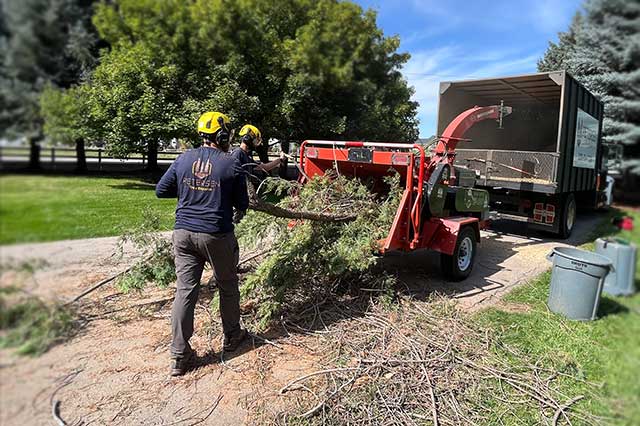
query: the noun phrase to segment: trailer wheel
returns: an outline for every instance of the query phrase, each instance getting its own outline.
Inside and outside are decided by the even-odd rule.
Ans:
[[[576,221],[577,211],[577,207],[575,197],[572,192],[565,197],[563,205],[561,217],[561,221],[559,225],[559,237],[562,239],[567,239],[571,234]]]
[[[476,234],[471,226],[465,226],[460,230],[453,255],[441,254],[441,269],[444,276],[448,279],[454,281],[459,281],[468,277],[472,271],[476,255],[476,246],[477,248]]]

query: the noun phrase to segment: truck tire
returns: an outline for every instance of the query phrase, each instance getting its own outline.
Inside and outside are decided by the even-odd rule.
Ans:
[[[573,193],[569,193],[564,198],[562,206],[562,211],[560,217],[561,223],[560,221],[558,234],[561,239],[566,239],[570,236],[575,225],[577,213],[577,207],[575,197]]]
[[[477,247],[476,234],[473,228],[469,226],[465,226],[460,231],[458,235],[453,255],[449,255],[442,253],[440,260],[442,273],[448,280],[455,281],[461,281],[469,276],[473,268],[476,256]]]

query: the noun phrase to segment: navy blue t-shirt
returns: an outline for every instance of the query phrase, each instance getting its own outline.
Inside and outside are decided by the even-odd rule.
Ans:
[[[156,195],[160,198],[172,198],[177,196],[176,221],[174,229],[185,229],[193,232],[214,233],[224,233],[233,231],[233,207],[241,211],[245,211],[249,205],[245,176],[239,162],[232,156],[215,148],[201,147],[181,154],[170,167],[160,180],[156,186]]]
[[[237,159],[244,171],[249,174],[253,174],[254,168],[258,164],[254,159],[251,152],[245,152],[242,148],[238,147],[231,153],[231,156]]]

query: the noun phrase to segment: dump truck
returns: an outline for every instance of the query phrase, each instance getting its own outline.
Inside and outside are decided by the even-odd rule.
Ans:
[[[512,108],[511,113],[498,126],[486,121],[478,123],[469,129],[456,152],[454,167],[473,172],[476,187],[488,190],[490,197],[490,206],[495,218],[516,220],[528,223],[530,228],[547,230],[565,239],[572,233],[578,211],[603,207],[607,201],[613,179],[607,179],[607,151],[602,142],[603,103],[565,71],[557,71],[516,76],[440,82],[437,127],[439,136],[452,120],[462,112],[476,105],[505,104]]]

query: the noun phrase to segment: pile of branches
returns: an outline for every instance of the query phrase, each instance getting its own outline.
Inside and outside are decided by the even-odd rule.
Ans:
[[[278,424],[315,424],[399,425],[412,424],[454,425],[465,424],[571,424],[573,420],[583,424],[599,424],[602,420],[582,411],[578,402],[588,395],[565,395],[560,389],[560,382],[576,380],[571,374],[544,368],[529,361],[526,355],[515,352],[493,338],[494,332],[481,329],[467,319],[448,301],[440,299],[427,303],[404,300],[393,312],[376,305],[351,320],[332,323],[320,336],[319,345],[326,354],[326,368],[296,378],[280,389],[289,407],[277,414]],[[345,310],[345,304],[335,304],[332,310]]]
[[[237,234],[243,247],[268,253],[254,270],[244,277],[241,292],[245,300],[253,301],[257,311],[255,328],[263,329],[286,310],[294,312],[308,305],[309,301],[330,293],[350,291],[354,287],[362,286],[379,288],[388,292],[392,291],[393,279],[377,269],[378,259],[378,241],[387,236],[397,209],[401,195],[399,175],[386,178],[382,189],[373,187],[373,182],[366,182],[337,175],[329,175],[315,178],[303,186],[294,183],[277,180],[267,181],[265,190],[271,194],[286,195],[274,208],[295,213],[276,218],[271,212],[251,211],[237,228]],[[310,213],[328,220],[289,219],[296,216],[296,212]]]

